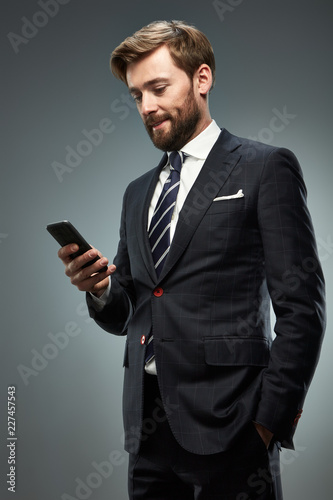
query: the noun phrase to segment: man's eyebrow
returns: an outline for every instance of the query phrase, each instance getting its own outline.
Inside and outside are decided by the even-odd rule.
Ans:
[[[145,89],[155,85],[159,83],[167,83],[169,79],[165,78],[159,77],[148,81],[143,84],[143,89]],[[136,87],[129,87],[129,92],[131,93],[141,90]]]

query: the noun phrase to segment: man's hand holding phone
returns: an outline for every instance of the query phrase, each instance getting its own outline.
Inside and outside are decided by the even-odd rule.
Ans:
[[[108,259],[104,257],[98,250],[93,247],[83,254],[78,256],[73,259],[72,254],[78,251],[79,247],[77,244],[73,243],[64,246],[59,249],[58,254],[59,257],[65,265],[65,273],[70,279],[72,284],[76,286],[78,290],[92,293],[99,297],[102,295],[107,288],[109,283],[109,277],[116,269],[115,265],[108,265]],[[98,255],[99,259],[90,265],[89,262],[95,259]],[[100,271],[103,267],[108,266],[105,271]],[[83,268],[86,264],[87,266]]]
[[[67,220],[48,224],[46,229],[54,237],[61,247],[58,253],[59,258],[62,260],[65,266],[65,274],[71,279],[71,283],[76,286],[79,290],[92,293],[99,297],[102,295],[109,285],[109,276],[116,270],[116,266],[112,265],[108,266],[108,260],[96,249],[89,244],[72,224]]]

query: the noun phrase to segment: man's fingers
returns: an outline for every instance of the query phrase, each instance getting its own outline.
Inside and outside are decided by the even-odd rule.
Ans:
[[[108,285],[108,281],[109,279],[108,275],[108,271],[103,272],[97,275],[96,274],[92,276],[87,279],[80,282],[76,285],[79,291],[80,290],[81,291],[95,293],[99,291],[99,290],[106,289]]]
[[[94,258],[98,256],[98,251],[93,248],[82,255],[81,255],[72,260],[70,257],[66,265],[65,274],[70,277],[77,273],[85,265],[90,263]],[[103,263],[102,265],[99,259],[99,264],[96,269],[99,270],[100,266],[102,267],[108,264],[107,259],[103,258]],[[91,270],[90,274],[97,271]],[[87,266],[87,269],[90,268],[90,266]]]
[[[72,284],[77,286],[79,282],[84,281],[91,277],[93,275],[98,273],[103,275],[103,272],[100,272],[101,268],[108,266],[108,261],[105,257],[101,257],[103,258],[99,259],[94,263],[86,267],[82,268],[82,265],[86,262],[79,262],[79,257],[72,262],[66,266],[65,274],[70,277]]]
[[[70,280],[80,291],[95,293],[99,291],[107,288],[109,280],[109,276],[115,272],[116,267],[112,263],[106,271],[89,275],[87,275],[86,270],[83,270]]]
[[[66,264],[72,260],[71,257],[71,255],[77,251],[78,251],[79,248],[77,244],[70,244],[60,248],[58,252],[58,257]]]
[[[109,281],[109,276],[115,272],[116,268],[113,264],[108,266],[109,262],[107,258],[104,257],[100,251],[93,247],[82,255],[72,258],[73,253],[77,252],[79,248],[77,244],[69,244],[59,249],[58,254],[59,257],[65,265],[65,273],[70,279],[72,284],[76,286],[81,291],[96,293],[103,291],[107,288]],[[100,257],[95,262],[91,262],[97,257]],[[105,267],[108,268],[104,271],[100,270]]]

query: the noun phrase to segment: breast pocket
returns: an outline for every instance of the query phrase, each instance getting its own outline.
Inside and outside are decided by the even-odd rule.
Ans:
[[[222,189],[221,192],[215,194],[216,201],[212,201],[203,216],[193,236],[191,243],[191,248],[195,252],[208,252],[210,256],[216,255],[216,259],[220,260],[224,258],[226,254],[233,255],[236,253],[247,251],[248,240],[253,242],[253,231],[256,231],[257,225],[257,215],[256,204],[251,194],[244,191],[244,197],[218,199],[227,196],[235,196],[239,190],[239,186],[229,186]]]
[[[205,214],[199,225],[192,241],[193,247],[195,250],[200,248],[204,251],[223,253],[225,251],[233,251],[238,248],[244,238],[244,232],[249,227],[248,220],[250,214],[247,209],[243,200],[228,200],[213,202]]]
[[[234,199],[226,199],[213,201],[210,207],[207,212],[207,215],[212,215],[222,213],[229,214],[231,213],[245,211],[246,209],[246,204],[244,198],[238,198]]]

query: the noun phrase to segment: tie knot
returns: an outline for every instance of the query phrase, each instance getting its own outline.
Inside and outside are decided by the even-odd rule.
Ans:
[[[171,167],[179,173],[180,173],[183,161],[184,161],[184,153],[176,151],[172,151],[170,154],[169,159],[171,166]]]

